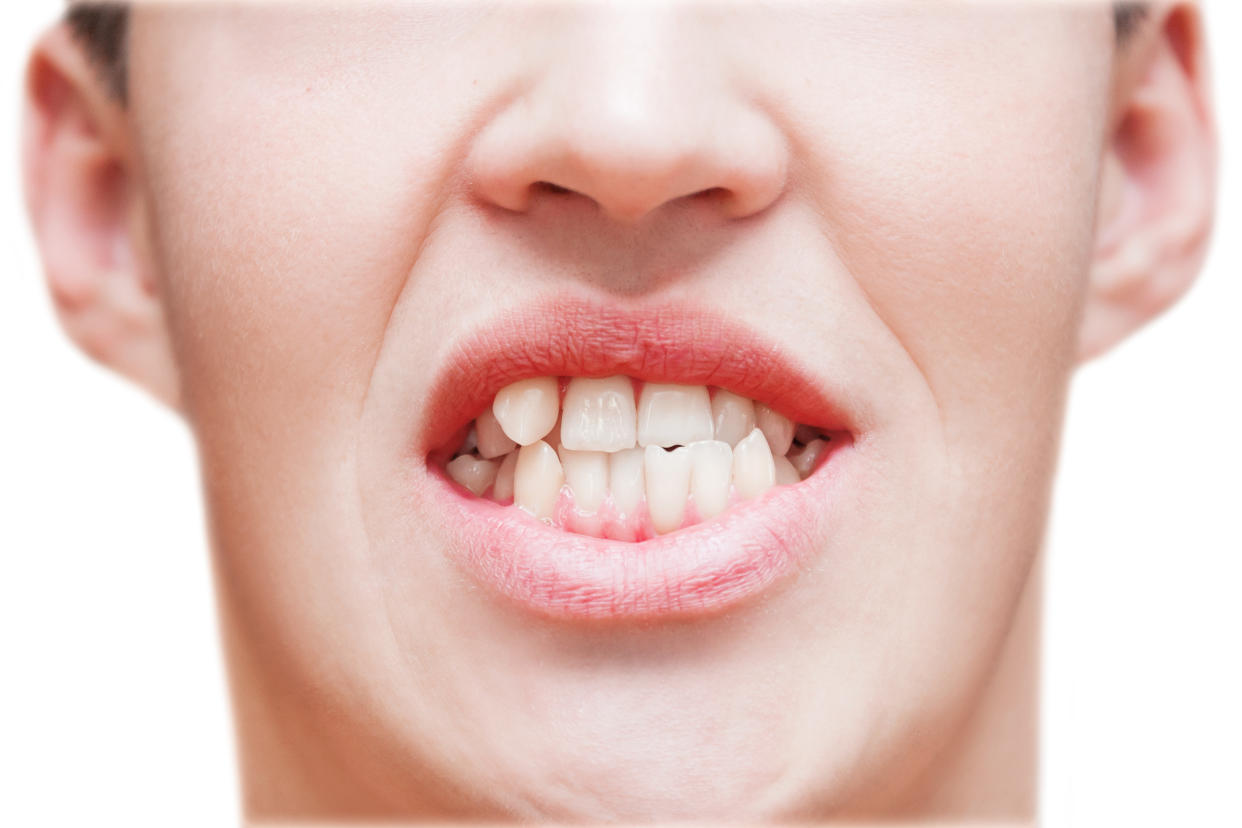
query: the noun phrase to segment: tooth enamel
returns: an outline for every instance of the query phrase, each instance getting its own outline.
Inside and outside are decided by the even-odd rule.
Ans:
[[[794,423],[788,418],[776,412],[762,403],[755,403],[755,416],[756,426],[764,433],[773,456],[783,456],[788,452],[793,440],[794,430]]]
[[[644,457],[644,467],[647,507],[653,526],[657,532],[663,534],[679,528],[683,522],[686,502],[689,491],[691,468],[689,450],[684,446],[668,451],[654,445],[646,447]]]
[[[789,485],[798,483],[801,479],[798,472],[789,459],[782,455],[774,455],[773,459],[775,474],[775,485]]]
[[[645,449],[636,448],[620,451],[609,455],[609,488],[614,506],[620,514],[627,516],[634,514],[642,499],[645,487],[644,464]]]
[[[790,453],[788,457],[801,478],[805,479],[812,472],[819,457],[828,444],[824,439],[814,439],[803,447]]]
[[[775,485],[775,467],[771,451],[764,433],[756,427],[734,447],[732,472],[734,485],[740,497],[748,499],[756,497]]]
[[[518,450],[514,476],[514,501],[516,505],[541,520],[551,519],[564,479],[563,469],[555,451],[545,442],[537,441]]]
[[[505,456],[499,467],[492,491],[492,497],[499,502],[505,502],[511,500],[514,495],[515,470],[519,452],[515,451]]]
[[[454,481],[468,489],[476,496],[481,496],[493,482],[496,478],[499,464],[493,461],[476,457],[472,455],[462,455],[448,462],[446,469],[448,474]]]
[[[557,379],[553,377],[540,377],[518,381],[500,390],[495,396],[492,409],[505,434],[519,445],[528,446],[548,435],[556,423],[559,411],[559,391]]]
[[[608,479],[608,454],[601,451],[573,451],[562,446],[558,453],[566,482],[573,493],[575,507],[584,514],[592,514],[597,511],[607,493]]]
[[[700,517],[707,520],[724,511],[727,505],[732,472],[732,450],[727,442],[714,440],[694,443],[689,446],[691,465],[690,490]]]
[[[734,446],[755,427],[755,411],[753,402],[747,398],[722,389],[717,389],[711,403],[715,439]]]
[[[485,458],[492,459],[511,452],[517,445],[503,430],[492,410],[488,409],[481,413],[475,421],[475,431],[479,455]]]
[[[599,379],[591,378],[574,378],[569,381],[562,407],[561,443],[567,449],[611,452],[632,448],[636,445],[636,411],[632,381],[623,375]]]
[[[639,399],[637,436],[639,445],[668,447],[713,439],[711,404],[706,387],[669,384],[647,383],[643,388]]]

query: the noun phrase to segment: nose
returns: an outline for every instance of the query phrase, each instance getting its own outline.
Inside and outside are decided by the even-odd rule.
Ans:
[[[788,144],[776,123],[731,84],[726,55],[712,49],[711,27],[682,14],[639,3],[608,7],[586,3],[553,27],[546,58],[538,58],[523,87],[485,123],[472,144],[467,163],[474,192],[485,201],[511,211],[526,212],[540,200],[572,193],[590,200],[615,221],[635,223],[674,201],[694,197],[732,219],[763,212],[785,189],[788,166]]]

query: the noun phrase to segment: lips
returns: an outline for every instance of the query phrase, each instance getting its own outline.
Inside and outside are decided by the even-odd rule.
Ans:
[[[501,315],[456,344],[434,382],[422,429],[414,436],[413,453],[426,459],[435,509],[444,516],[450,559],[472,579],[503,598],[541,615],[582,620],[698,616],[717,613],[754,599],[792,577],[824,548],[840,486],[848,475],[858,423],[825,381],[805,369],[799,360],[744,323],[697,308],[666,305],[655,310],[621,308],[580,301],[561,300]],[[465,424],[486,410],[499,390],[521,379],[548,376],[606,377],[623,374],[644,382],[715,386],[763,403],[797,421],[835,436],[815,472],[797,484],[772,488],[758,498],[734,505],[712,520],[637,543],[572,534],[539,521],[518,509],[471,495],[449,481],[443,470],[454,439],[459,439]]]

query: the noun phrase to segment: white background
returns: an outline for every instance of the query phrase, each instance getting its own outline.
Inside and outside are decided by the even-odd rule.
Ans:
[[[238,794],[192,443],[180,422],[130,386],[89,363],[68,345],[51,315],[21,202],[17,162],[20,78],[27,45],[62,7],[54,0],[5,3],[0,38],[0,303],[0,777],[0,824],[226,825],[237,821]],[[1220,0],[1208,4],[1222,145],[1222,196],[1214,246],[1201,281],[1182,304],[1116,352],[1084,368],[1075,381],[1051,533],[1045,649],[1044,742],[1041,794],[1046,826],[1242,825],[1242,528],[1242,393],[1242,168],[1230,150],[1241,146],[1242,4]]]

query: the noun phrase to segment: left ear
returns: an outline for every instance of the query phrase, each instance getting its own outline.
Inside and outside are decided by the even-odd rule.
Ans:
[[[1110,135],[1103,163],[1095,248],[1079,342],[1079,359],[1087,360],[1103,352],[1172,305],[1190,287],[1203,261],[1215,211],[1216,143],[1207,72],[1206,47],[1201,15],[1193,2],[1153,7],[1131,41],[1119,47]]]

